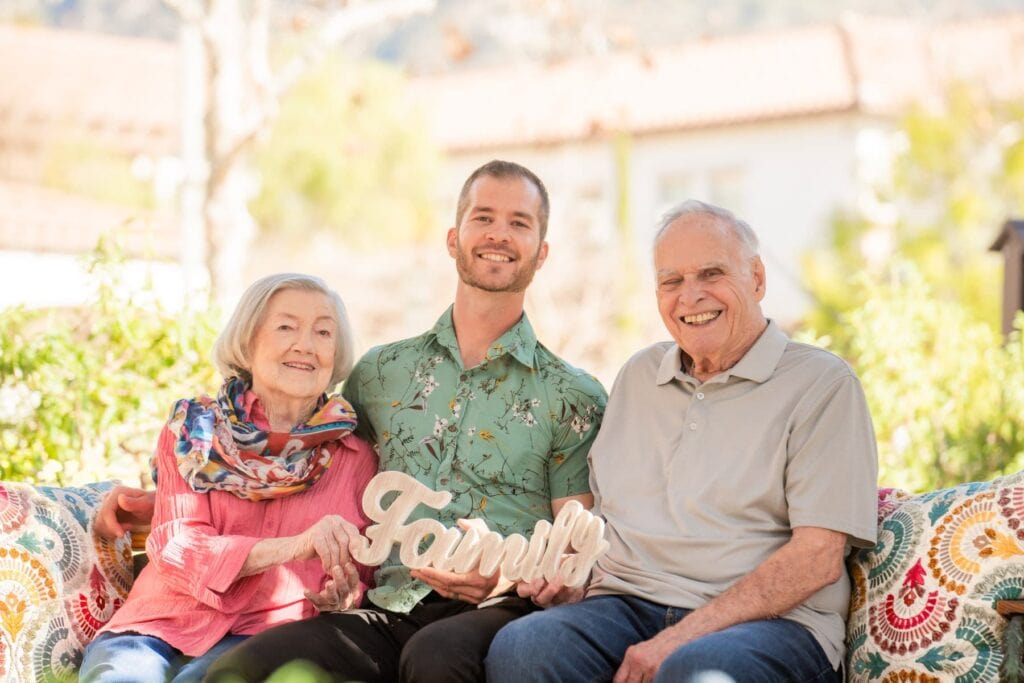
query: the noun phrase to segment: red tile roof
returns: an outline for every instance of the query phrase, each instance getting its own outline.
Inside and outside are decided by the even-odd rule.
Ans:
[[[645,133],[766,120],[818,113],[856,110],[868,113],[893,113],[909,101],[937,95],[940,85],[955,77],[983,83],[999,95],[1024,94],[1024,12],[929,27],[904,19],[851,18],[839,26],[821,26],[725,37],[637,54],[616,54],[553,65],[520,66],[420,79],[412,83],[412,92],[425,110],[439,145],[451,151],[524,144],[540,145],[587,138],[617,130]]]

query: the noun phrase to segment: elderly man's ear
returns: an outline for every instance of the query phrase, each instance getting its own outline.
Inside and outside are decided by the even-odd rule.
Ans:
[[[763,300],[766,292],[766,281],[765,270],[763,262],[759,256],[755,256],[753,264],[753,275],[755,283],[755,293],[758,301]]]

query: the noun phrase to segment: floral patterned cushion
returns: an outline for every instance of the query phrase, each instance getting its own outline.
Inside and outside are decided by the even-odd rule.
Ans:
[[[128,539],[93,541],[91,521],[110,482],[78,488],[59,488],[0,482],[0,681],[49,681],[74,680],[84,646],[122,603],[132,583],[131,547]]]
[[[890,489],[879,490],[879,538],[875,548],[853,552],[849,564],[853,587],[847,630],[847,673],[851,681],[955,681],[962,683],[996,681],[1003,654],[1001,644],[1006,621],[994,611],[997,600],[1019,598],[1024,592],[1024,472],[987,482],[973,483],[918,495]]]

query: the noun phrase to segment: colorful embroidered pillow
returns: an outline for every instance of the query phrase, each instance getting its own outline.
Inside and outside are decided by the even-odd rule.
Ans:
[[[1001,644],[1006,621],[994,611],[997,600],[1019,598],[1024,592],[1024,472],[988,482],[973,483],[918,495],[887,489],[879,490],[879,538],[874,549],[856,551],[848,561],[853,587],[847,630],[847,673],[850,681],[955,681],[963,683],[996,681],[1003,654]]]
[[[0,483],[0,681],[34,681],[75,680],[84,647],[123,602],[132,582],[131,548],[128,540],[94,542],[90,522],[110,482],[77,488],[34,487],[27,484]]]

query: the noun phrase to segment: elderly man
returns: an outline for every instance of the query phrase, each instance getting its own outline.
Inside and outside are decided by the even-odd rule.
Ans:
[[[486,661],[488,681],[747,681],[839,681],[849,589],[843,561],[849,546],[871,546],[875,540],[877,459],[871,422],[858,379],[844,361],[820,349],[791,341],[759,308],[765,292],[765,273],[754,232],[726,210],[689,200],[665,215],[654,242],[658,309],[673,340],[641,350],[626,363],[613,386],[602,429],[591,451],[591,485],[612,547],[596,566],[585,596],[542,583],[520,586],[520,593],[542,604],[572,603],[533,613],[503,628],[493,642]]]
[[[602,386],[588,374],[565,363],[539,343],[523,310],[525,291],[547,256],[548,195],[542,181],[526,168],[512,162],[492,161],[472,172],[459,194],[455,225],[447,233],[447,247],[459,274],[453,305],[422,335],[371,349],[355,366],[343,389],[357,412],[361,433],[378,445],[381,469],[405,472],[432,488],[452,491],[453,501],[442,511],[419,507],[413,517],[430,517],[452,527],[461,518],[480,518],[501,534],[531,533],[537,520],[550,520],[571,499],[590,507],[587,457],[607,400]],[[473,681],[483,677],[483,660],[493,635],[507,622],[536,608],[530,600],[515,595],[510,582],[472,572],[464,574],[427,569],[411,572],[400,564],[397,549],[379,569],[365,609],[324,614],[267,631],[232,649],[212,666],[206,680],[262,680],[287,660],[306,659],[347,681]],[[119,505],[147,514],[147,500],[121,495]],[[117,507],[112,501],[104,510],[110,527]]]

